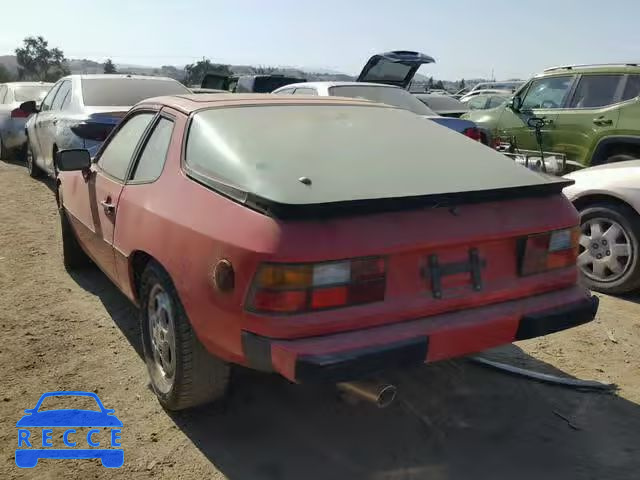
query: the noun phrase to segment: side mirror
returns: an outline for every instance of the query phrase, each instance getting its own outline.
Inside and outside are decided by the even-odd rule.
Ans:
[[[521,110],[523,103],[522,97],[518,96],[520,95],[515,95],[511,101],[509,103],[510,108],[515,111],[517,112]]]
[[[55,164],[58,171],[77,171],[88,170],[91,165],[91,157],[89,151],[84,149],[70,149],[58,151],[55,160]]]
[[[32,101],[27,101],[20,104],[19,109],[20,110],[30,115],[31,114],[38,113],[38,108],[35,100],[30,100]]]

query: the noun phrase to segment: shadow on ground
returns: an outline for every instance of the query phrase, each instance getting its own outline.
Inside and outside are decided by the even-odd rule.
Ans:
[[[381,411],[367,404],[353,404],[340,399],[332,386],[295,386],[275,376],[239,369],[235,371],[229,397],[224,403],[186,412],[168,414],[212,464],[231,480],[332,479],[427,479],[431,480],[486,479],[633,479],[640,468],[640,410],[638,406],[613,394],[585,393],[507,375],[480,367],[463,360],[456,360],[388,374],[385,379],[398,385],[399,395],[395,405]],[[99,297],[112,317],[140,356],[141,346],[134,308],[100,272],[88,271],[73,276],[79,284]],[[528,355],[514,344],[490,352],[494,358],[541,371],[563,375],[561,371]]]

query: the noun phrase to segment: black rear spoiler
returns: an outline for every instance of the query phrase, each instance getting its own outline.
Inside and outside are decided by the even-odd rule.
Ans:
[[[460,205],[535,197],[542,197],[560,194],[565,187],[575,184],[573,180],[565,179],[549,183],[489,190],[426,195],[420,196],[372,199],[345,201],[314,204],[283,204],[252,194],[246,194],[244,202],[246,206],[271,217],[284,220],[307,220],[320,219],[408,210],[434,208],[451,208]]]

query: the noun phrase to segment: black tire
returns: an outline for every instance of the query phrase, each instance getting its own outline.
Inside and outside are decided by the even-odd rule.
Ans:
[[[632,209],[625,205],[610,203],[588,205],[580,211],[580,220],[583,230],[589,220],[602,219],[616,222],[622,229],[629,240],[630,250],[630,257],[627,261],[628,263],[621,276],[611,280],[600,280],[591,277],[583,272],[583,276],[586,286],[593,290],[608,294],[622,294],[640,288],[640,216]],[[581,251],[586,247],[580,247]]]
[[[0,138],[0,160],[7,161],[11,160],[10,159],[10,153],[6,147],[5,146],[3,141],[1,137]]]
[[[26,160],[26,164],[29,175],[32,178],[41,178],[43,171],[36,165],[34,156],[28,139],[27,141]]]
[[[59,208],[62,242],[62,249],[63,265],[68,271],[72,271],[86,268],[92,265],[92,261],[82,249],[71,226],[66,214],[64,208]]]
[[[210,355],[197,338],[192,328],[169,275],[159,264],[151,259],[142,273],[139,293],[141,301],[140,319],[144,354],[153,389],[163,407],[169,410],[180,410],[206,404],[222,398],[227,394],[230,372],[230,365]],[[151,301],[157,301],[157,297],[150,298],[159,291],[163,301],[169,301],[173,322],[174,352],[170,355],[176,360],[170,381],[166,380],[165,371],[158,365],[151,342],[150,311],[149,306]]]

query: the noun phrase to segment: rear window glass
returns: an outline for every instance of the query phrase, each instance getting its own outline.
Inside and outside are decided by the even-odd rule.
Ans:
[[[584,75],[580,80],[577,89],[570,106],[573,108],[594,108],[609,105],[615,103],[615,96],[619,83],[622,78],[622,75]]]
[[[421,115],[436,115],[433,111],[424,104],[413,95],[405,90],[396,87],[378,86],[366,86],[368,85],[357,86],[345,85],[341,86],[330,87],[330,94],[333,96],[341,96],[355,98],[360,98],[397,107]]]
[[[98,79],[82,79],[82,90],[84,105],[89,106],[130,106],[148,98],[167,95],[190,94],[189,90],[178,82],[158,79],[110,78],[102,78]]]
[[[47,85],[45,86],[26,86],[14,87],[14,96],[16,102],[22,102],[34,100],[39,103],[46,95],[49,91],[53,85]]]
[[[470,191],[546,182],[540,176],[477,142],[470,142],[458,133],[404,110],[364,105],[284,105],[208,109],[195,114],[189,130],[185,158],[185,169],[189,177],[244,202],[248,192],[284,204],[307,204],[375,198],[385,198],[433,193]],[[299,180],[306,176],[313,183],[309,186]]]

